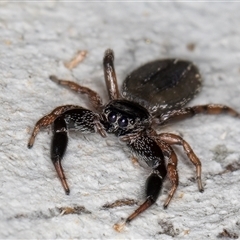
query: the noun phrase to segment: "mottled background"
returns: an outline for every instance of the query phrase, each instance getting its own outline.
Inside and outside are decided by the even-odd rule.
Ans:
[[[196,3],[184,2],[132,3],[60,2],[51,2],[0,2],[0,120],[1,126],[0,149],[0,238],[39,238],[60,238],[73,239],[77,238],[146,239],[215,239],[222,236],[240,237],[240,192],[239,188],[240,176],[240,120],[225,116],[201,116],[158,130],[164,132],[172,132],[183,136],[191,145],[196,153],[202,161],[205,192],[199,193],[195,179],[195,170],[184,154],[181,148],[176,148],[179,158],[179,170],[180,182],[179,187],[168,209],[164,211],[162,207],[171,184],[166,180],[161,196],[154,206],[135,220],[119,234],[112,228],[113,224],[128,216],[143,200],[144,184],[149,172],[131,161],[131,154],[114,136],[104,139],[97,135],[82,136],[78,134],[71,134],[67,153],[63,163],[72,193],[66,197],[49,157],[51,130],[44,131],[38,135],[34,147],[29,151],[27,144],[31,131],[36,121],[57,106],[65,104],[76,104],[87,106],[86,98],[81,98],[47,79],[50,74],[76,81],[95,90],[107,101],[107,94],[103,80],[102,59],[105,49],[112,48],[115,52],[115,65],[118,78],[120,84],[128,73],[145,62],[159,58],[184,58],[192,61],[198,65],[204,79],[202,92],[189,104],[224,103],[240,111],[240,20],[240,3]],[[87,50],[88,54],[84,61],[71,71],[63,64],[70,60],[79,50]],[[105,209],[103,205],[112,203],[121,199],[130,199],[134,204]]]

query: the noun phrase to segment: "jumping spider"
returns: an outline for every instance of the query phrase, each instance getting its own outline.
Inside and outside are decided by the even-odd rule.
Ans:
[[[28,144],[29,149],[33,146],[35,138],[41,128],[52,125],[53,135],[51,149],[51,159],[67,195],[70,191],[61,165],[61,161],[67,147],[68,137],[68,132],[71,130],[79,131],[83,133],[99,133],[102,137],[106,137],[108,133],[113,133],[130,148],[134,156],[139,160],[143,160],[148,166],[152,168],[152,172],[146,182],[146,200],[128,217],[122,225],[116,224],[115,229],[120,230],[123,225],[130,222],[137,216],[155,203],[159,195],[164,180],[167,175],[172,185],[168,196],[164,204],[164,209],[168,206],[178,186],[177,157],[171,145],[178,145],[182,146],[188,158],[196,166],[196,175],[199,191],[202,192],[203,188],[201,178],[201,162],[195,154],[189,144],[179,136],[171,133],[158,133],[153,129],[153,125],[163,125],[171,121],[186,119],[200,113],[211,114],[218,114],[223,113],[231,115],[235,117],[240,117],[239,113],[225,105],[213,104],[182,108],[199,91],[201,84],[201,77],[197,68],[191,62],[173,59],[159,60],[148,63],[132,72],[126,79],[123,84],[122,97],[119,92],[114,67],[114,55],[112,50],[108,49],[105,53],[103,61],[105,80],[110,101],[106,104],[103,104],[100,96],[94,91],[70,81],[65,80],[61,80],[54,76],[50,76],[51,80],[72,90],[78,93],[87,95],[92,106],[96,112],[76,105],[66,105],[57,107],[49,114],[43,117],[37,122],[35,126]]]

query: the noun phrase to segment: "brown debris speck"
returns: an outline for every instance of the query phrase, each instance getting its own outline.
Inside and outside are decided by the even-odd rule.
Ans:
[[[223,229],[224,230],[220,233],[219,233],[217,237],[220,238],[227,238],[234,239],[238,239],[239,236],[235,233],[231,232],[227,231],[229,230]]]
[[[187,45],[187,49],[190,51],[194,51],[196,47],[197,46],[193,43],[188,43]]]
[[[66,62],[64,63],[65,67],[71,70],[71,69],[75,68],[78,64],[84,60],[87,54],[87,51],[83,50],[79,51],[78,51],[74,57],[68,62]]]
[[[157,233],[160,234],[164,234],[169,236],[174,237],[178,236],[180,232],[179,229],[175,228],[172,223],[172,222],[165,220],[161,220],[157,223],[161,226],[162,230],[159,232]],[[189,232],[185,233],[183,234],[185,235],[189,234],[187,233]]]
[[[127,206],[125,205],[129,206],[136,205],[138,202],[136,200],[130,199],[120,199],[122,200],[117,200],[114,202],[109,204],[109,203],[103,205],[102,208],[106,209],[119,207],[123,206]]]
[[[225,174],[229,172],[233,172],[239,170],[240,168],[240,163],[236,162],[232,162],[234,163],[228,164],[225,168],[225,170],[220,173],[220,175]]]
[[[79,215],[83,213],[85,213],[90,214],[91,212],[87,210],[86,209],[85,207],[81,206],[76,206],[74,207],[62,207],[58,208],[59,213],[60,211],[60,215],[76,214]]]

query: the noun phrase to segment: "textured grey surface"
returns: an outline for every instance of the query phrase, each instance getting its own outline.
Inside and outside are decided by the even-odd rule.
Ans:
[[[71,134],[68,151],[63,163],[71,190],[70,196],[65,195],[49,158],[51,131],[44,131],[38,135],[34,146],[31,150],[27,150],[27,142],[31,131],[36,121],[57,106],[65,104],[76,104],[88,106],[85,100],[48,80],[50,74],[74,80],[95,90],[107,101],[107,95],[103,81],[102,58],[105,49],[111,47],[115,52],[115,65],[120,85],[126,75],[137,66],[154,59],[176,57],[188,59],[195,62],[202,72],[204,83],[202,91],[190,105],[210,103],[224,103],[240,111],[240,52],[239,3],[79,3],[61,3],[53,2],[31,3],[6,3],[0,2],[0,87],[1,91],[0,108],[1,135],[0,142],[0,238],[68,238],[167,239],[216,239],[225,229],[233,236],[240,235],[240,192],[239,188],[240,176],[239,166],[240,162],[240,120],[225,116],[200,116],[159,130],[163,132],[172,132],[182,135],[189,143],[202,161],[205,192],[199,193],[194,178],[195,174],[194,169],[180,148],[176,150],[179,155],[179,168],[180,182],[179,187],[168,209],[164,211],[162,207],[170,185],[166,180],[162,194],[154,206],[135,220],[120,233],[113,230],[113,224],[128,216],[137,206],[126,206],[105,210],[101,208],[104,204],[127,198],[143,201],[143,190],[148,171],[132,163],[129,152],[119,144],[117,139],[110,136],[107,140],[93,134],[85,137],[75,134]],[[71,71],[66,68],[63,63],[71,59],[78,50],[88,50],[87,58],[76,68]],[[61,215],[59,208],[83,206],[91,213]],[[228,165],[232,165],[234,171],[226,171]]]

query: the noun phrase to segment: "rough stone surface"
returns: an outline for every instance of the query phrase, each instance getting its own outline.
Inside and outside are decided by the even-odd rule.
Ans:
[[[102,59],[105,49],[112,48],[115,52],[115,65],[120,85],[126,75],[136,67],[148,61],[160,58],[184,58],[195,62],[199,67],[204,79],[202,92],[189,104],[224,103],[240,111],[240,27],[239,3],[183,3],[177,2],[165,3],[113,3],[76,2],[66,3],[55,1],[51,2],[0,2],[0,117],[1,127],[0,150],[0,238],[46,239],[55,238],[74,239],[78,238],[121,239],[214,239],[229,234],[233,237],[240,236],[240,147],[240,120],[225,116],[201,116],[176,124],[168,126],[158,131],[177,133],[184,137],[190,144],[202,162],[203,168],[202,176],[205,189],[204,193],[199,193],[194,179],[195,170],[184,154],[178,147],[180,184],[176,193],[167,210],[163,210],[162,206],[171,184],[166,180],[161,196],[155,205],[119,233],[112,228],[113,224],[128,216],[137,206],[121,206],[108,209],[102,208],[103,205],[128,198],[139,203],[143,201],[144,182],[149,172],[139,166],[132,163],[129,152],[112,136],[106,139],[96,135],[81,136],[77,134],[71,134],[67,153],[63,163],[71,190],[70,195],[66,197],[49,158],[51,131],[45,130],[38,135],[35,144],[31,150],[27,149],[28,139],[36,121],[57,106],[67,104],[76,104],[87,106],[86,98],[74,94],[50,81],[47,77],[52,74],[78,82],[95,90],[107,101],[107,94],[104,84],[102,68]],[[64,66],[78,50],[87,50],[88,54],[85,60],[71,71]]]

